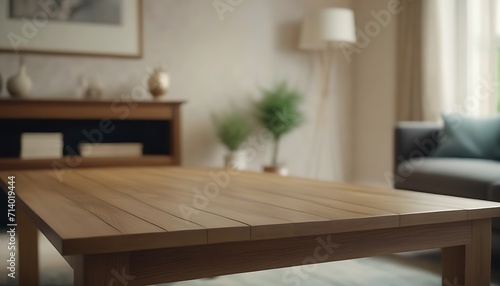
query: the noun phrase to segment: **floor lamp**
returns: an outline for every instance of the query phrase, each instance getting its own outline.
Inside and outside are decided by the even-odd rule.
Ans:
[[[352,10],[344,8],[326,8],[305,18],[302,27],[299,48],[313,53],[318,57],[321,64],[321,76],[320,74],[321,85],[320,98],[313,136],[314,142],[318,142],[319,146],[313,146],[313,156],[311,156],[312,168],[316,162],[315,176],[319,170],[321,151],[321,145],[326,139],[320,136],[325,133],[327,111],[326,104],[330,95],[330,86],[332,74],[332,68],[335,62],[335,48],[346,43],[356,43],[356,38],[354,18],[354,14]]]

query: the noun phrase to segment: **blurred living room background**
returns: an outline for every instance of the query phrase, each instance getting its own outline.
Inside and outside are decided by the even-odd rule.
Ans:
[[[387,186],[386,173],[393,170],[393,128],[398,119],[438,120],[440,112],[456,110],[473,114],[492,114],[497,110],[496,91],[486,100],[481,100],[481,109],[465,108],[468,95],[472,96],[478,84],[496,89],[496,55],[488,53],[488,45],[497,45],[497,26],[484,28],[488,18],[481,14],[486,7],[462,7],[454,1],[420,7],[422,14],[422,36],[418,39],[413,27],[397,23],[400,16],[409,21],[414,18],[413,9],[403,9],[394,1],[234,1],[219,8],[216,2],[200,3],[196,1],[161,1],[145,0],[143,4],[143,56],[136,59],[48,54],[0,53],[0,73],[5,82],[19,71],[19,56],[23,56],[27,72],[33,84],[29,99],[78,99],[77,92],[83,78],[100,86],[104,100],[131,94],[135,86],[140,86],[149,69],[162,66],[170,77],[170,86],[165,100],[185,100],[182,117],[183,166],[221,166],[224,149],[218,142],[211,120],[211,114],[226,110],[233,104],[244,106],[251,104],[251,100],[260,96],[262,89],[284,80],[304,94],[303,110],[305,114],[305,123],[283,140],[281,155],[291,174]],[[321,91],[321,79],[316,52],[300,48],[301,26],[305,17],[327,7],[346,7],[354,11],[358,39],[354,46],[332,49],[337,57],[332,67],[329,112],[331,116],[323,131],[332,135],[321,145],[324,158],[318,171],[311,167],[310,158],[315,152],[314,129]],[[268,160],[270,147],[258,152],[256,159],[249,163],[250,169],[257,170]],[[405,54],[398,53],[398,26],[402,42],[413,47]],[[420,88],[422,98],[410,98],[411,88]],[[490,2],[483,0],[474,5],[463,0],[463,5],[478,6]],[[9,97],[4,83],[1,97]],[[43,27],[37,33],[44,34]],[[89,38],[90,43],[100,45]],[[458,6],[452,9],[445,5]]]
[[[278,160],[285,165],[289,175],[392,188],[399,178],[398,164],[408,160],[409,152],[399,160],[395,133],[403,120],[412,129],[422,121],[429,126],[442,126],[441,113],[458,114],[465,118],[488,118],[497,122],[491,133],[500,134],[498,80],[500,33],[500,7],[495,0],[312,0],[152,0],[134,1],[136,10],[129,11],[124,6],[121,13],[139,11],[139,16],[130,28],[135,37],[130,54],[119,46],[127,40],[127,34],[92,34],[79,29],[62,34],[54,33],[53,26],[65,22],[60,19],[46,19],[35,14],[14,14],[14,2],[34,6],[51,1],[16,1],[0,0],[0,78],[0,106],[13,100],[96,101],[111,102],[115,99],[143,102],[182,102],[180,117],[181,166],[222,168],[227,150],[218,137],[213,117],[233,109],[249,111],[268,89],[282,82],[301,95],[300,110],[304,118],[299,126],[281,139]],[[325,277],[306,281],[304,285],[438,285],[439,254],[423,253],[350,264],[338,264],[343,273],[351,277],[347,284],[327,284]],[[21,148],[33,158],[62,156],[62,137],[58,135],[39,135],[31,133],[24,136]],[[484,176],[469,178],[484,188],[484,196],[475,198],[500,201],[500,165],[497,158],[479,167]],[[247,170],[260,172],[270,161],[274,146],[256,132],[252,158],[246,162]],[[337,21],[346,25],[333,28],[332,35],[341,37],[328,39],[317,28],[327,20],[322,12],[338,7],[336,15],[353,15],[354,23],[350,26],[349,17]],[[149,94],[138,94],[138,87],[144,87],[155,70],[168,82],[165,93],[158,100]],[[112,25],[115,17],[110,7],[121,2],[110,0],[100,4],[106,20],[94,19],[95,25]],[[104,154],[139,153],[142,149],[132,144],[99,149]],[[387,275],[406,265],[410,268],[393,284],[387,284]],[[13,97],[8,90],[8,80],[17,76],[21,92]],[[416,186],[408,179],[407,189],[439,193],[438,187]],[[456,176],[463,176],[464,169],[456,173],[436,174],[438,183]],[[110,46],[115,41],[117,53],[91,49]],[[499,284],[499,265],[494,263],[493,280]],[[355,41],[343,40],[341,35],[354,31]],[[40,44],[43,48],[23,49],[23,44]],[[412,275],[422,275],[421,283],[408,281]],[[30,88],[23,90],[23,77],[29,77]],[[329,268],[320,268],[318,276],[329,274]],[[478,161],[472,164],[465,163],[465,170],[476,168]],[[77,18],[69,26],[85,22],[85,17]],[[13,23],[17,26],[20,38],[12,34]],[[431,166],[418,175],[427,174],[435,167]],[[9,136],[0,130],[0,141]],[[363,272],[371,274],[356,282],[355,277],[363,277]],[[90,46],[91,51],[82,51],[84,45]],[[475,196],[462,193],[457,195],[469,197]],[[46,260],[47,268],[54,264]],[[216,280],[205,283],[224,283]],[[380,266],[383,262],[394,266]],[[81,146],[82,157],[86,146]],[[55,273],[51,279],[60,279]]]

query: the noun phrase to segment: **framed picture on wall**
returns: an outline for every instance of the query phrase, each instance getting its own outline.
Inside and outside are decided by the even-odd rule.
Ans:
[[[141,58],[143,53],[142,32],[142,0],[0,0],[0,52],[40,53],[96,56]]]

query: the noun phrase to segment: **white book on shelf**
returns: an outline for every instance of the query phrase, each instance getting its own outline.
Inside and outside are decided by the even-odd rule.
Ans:
[[[79,147],[80,147],[80,153],[82,157],[139,157],[143,155],[143,143],[101,143],[97,144],[89,143],[81,143]]]
[[[32,133],[23,133],[21,136],[21,152],[20,157],[23,159],[55,159],[63,157],[63,137],[62,133]]]

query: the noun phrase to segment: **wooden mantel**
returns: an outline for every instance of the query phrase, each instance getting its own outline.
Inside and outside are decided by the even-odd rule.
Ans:
[[[105,120],[116,126],[116,131],[106,135],[103,142],[144,142],[144,156],[137,158],[81,158],[80,167],[111,166],[122,165],[180,165],[181,161],[180,120],[180,106],[185,102],[181,101],[123,101],[119,100],[99,101],[57,100],[0,99],[0,155],[0,170],[7,170],[31,168],[50,168],[50,164],[67,161],[68,158],[55,159],[25,160],[20,159],[20,135],[25,132],[59,132],[63,133],[65,147],[70,146],[75,149],[77,144],[84,139],[81,131],[99,128],[100,123]],[[63,155],[74,157],[65,150]]]

